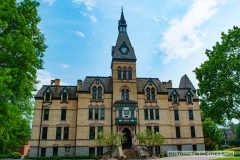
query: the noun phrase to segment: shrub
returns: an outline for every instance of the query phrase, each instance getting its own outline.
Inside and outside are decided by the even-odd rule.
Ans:
[[[0,159],[7,158],[11,158],[13,156],[10,154],[0,154]]]
[[[17,159],[21,158],[21,154],[17,152],[13,152],[12,154],[12,158]]]

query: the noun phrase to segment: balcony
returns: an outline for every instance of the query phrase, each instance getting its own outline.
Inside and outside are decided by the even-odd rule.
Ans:
[[[137,118],[116,118],[116,124],[137,124]]]

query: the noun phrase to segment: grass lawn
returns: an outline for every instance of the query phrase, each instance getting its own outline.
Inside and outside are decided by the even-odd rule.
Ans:
[[[233,157],[229,158],[215,158],[211,160],[238,160],[236,159],[240,160],[240,157]]]

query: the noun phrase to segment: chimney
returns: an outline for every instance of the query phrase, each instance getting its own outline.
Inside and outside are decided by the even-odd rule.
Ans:
[[[79,90],[79,89],[82,85],[82,80],[77,80],[77,90]]]
[[[165,88],[172,88],[172,80],[167,81],[169,82],[162,82]]]
[[[54,79],[56,80],[51,80],[51,85],[61,86],[60,85],[60,79]]]

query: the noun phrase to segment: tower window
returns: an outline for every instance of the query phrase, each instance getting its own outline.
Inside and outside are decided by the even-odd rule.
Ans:
[[[92,92],[92,98],[95,99],[96,97],[96,87],[93,87]]]
[[[128,79],[131,80],[132,78],[132,70],[128,70]]]
[[[129,92],[130,91],[126,90],[126,100],[129,100]]]
[[[121,77],[121,70],[119,68],[118,73],[118,78],[120,81]]]
[[[125,94],[124,90],[122,90],[122,100],[126,99],[125,98],[124,94]]]
[[[126,80],[126,70],[123,70],[123,79]]]

